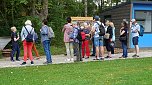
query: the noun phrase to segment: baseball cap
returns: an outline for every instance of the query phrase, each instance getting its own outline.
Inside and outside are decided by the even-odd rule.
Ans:
[[[96,16],[93,17],[93,19],[98,20],[100,19],[100,17],[96,15]]]

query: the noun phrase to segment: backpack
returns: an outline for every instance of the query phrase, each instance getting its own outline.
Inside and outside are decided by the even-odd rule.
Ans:
[[[69,33],[69,37],[70,39],[74,39],[74,35],[73,31]]]
[[[26,27],[24,26],[26,30],[28,33],[27,37],[25,38],[27,42],[33,42],[33,34],[31,34],[32,30],[34,29],[32,28],[33,29],[29,32],[31,33],[29,33]]]
[[[50,27],[48,27],[48,36],[50,40],[52,38],[55,37],[53,29]]]
[[[104,36],[105,34],[105,29],[103,25],[101,23],[101,25],[97,22],[95,22],[99,25],[99,29],[100,33],[99,31],[99,36]]]
[[[139,36],[143,36],[144,32],[144,27],[142,25],[138,25],[140,26],[140,31],[138,32],[139,34]]]
[[[77,28],[78,32],[78,34],[76,38],[80,41],[84,41],[86,37],[84,32],[83,31],[83,30]]]

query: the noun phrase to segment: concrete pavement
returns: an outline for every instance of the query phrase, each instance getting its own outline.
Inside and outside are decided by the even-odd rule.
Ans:
[[[24,60],[19,61],[15,61],[15,62],[10,61],[10,58],[2,58],[4,59],[0,59],[0,68],[13,67],[23,67],[20,65],[23,61]],[[52,55],[53,64],[68,63],[73,63],[73,61],[67,62],[69,61],[64,61],[66,60],[66,56],[62,55]],[[34,65],[32,65],[30,64],[30,60],[28,60],[26,65],[24,66],[31,66],[44,65],[44,64],[42,63],[46,61],[45,56],[40,56],[42,57],[38,60],[34,60]],[[144,52],[140,52],[140,54],[139,52],[140,58],[151,57],[152,57],[152,49],[151,51]],[[113,58],[107,59],[104,60],[111,60],[120,59],[118,58],[122,55],[120,52],[119,54],[115,54]],[[96,57],[91,57],[88,59],[83,59],[83,63],[84,62],[95,61],[92,59]],[[134,55],[134,53],[128,53],[128,58],[132,58],[132,55]],[[106,54],[105,55],[106,57]]]

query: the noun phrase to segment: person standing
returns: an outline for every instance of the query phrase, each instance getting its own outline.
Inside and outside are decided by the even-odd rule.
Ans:
[[[49,27],[47,26],[48,22],[47,19],[44,19],[42,22],[42,26],[40,30],[41,36],[41,40],[44,50],[46,57],[46,62],[42,63],[45,64],[52,64],[52,61],[50,49],[51,38],[50,40],[48,35],[49,31]]]
[[[73,61],[74,59],[73,60],[74,55],[73,44],[73,39],[70,38],[70,33],[74,32],[73,31],[73,28],[71,22],[71,17],[67,17],[66,21],[67,19],[67,22],[64,26],[62,30],[63,33],[64,31],[64,41],[66,49],[67,54],[67,58],[66,61]]]
[[[28,37],[29,35],[34,35],[34,27],[33,29],[32,24],[30,20],[28,20],[25,22],[25,26],[22,27],[21,36],[23,44],[24,52],[24,62],[20,65],[25,65],[27,60],[27,57],[28,55],[31,61],[31,64],[34,64],[33,59],[32,53],[32,49],[33,45],[34,37],[32,36],[33,37],[32,41],[28,41]]]
[[[84,22],[83,25],[84,23],[84,27],[83,31],[85,34],[85,39],[86,40],[82,41],[82,58],[84,58],[88,59],[90,55],[90,51],[89,44],[90,36],[89,38],[90,34],[89,35],[90,31],[89,28],[88,23]],[[85,56],[86,54],[86,58]]]
[[[81,50],[81,40],[80,42],[77,38],[78,34],[80,31],[79,32],[80,29],[77,24],[77,22],[72,22],[73,28],[74,40],[73,45],[75,50],[76,60],[75,61],[77,62],[82,61]]]
[[[112,28],[113,36],[112,36],[111,49],[111,53],[114,57],[114,53],[115,43],[115,27],[113,22],[109,22],[111,23],[109,24]]]
[[[138,40],[139,36],[140,26],[136,21],[137,20],[133,19],[131,21],[131,26],[132,40],[133,44],[135,48],[135,52],[137,52],[131,57],[139,57],[139,48],[138,43],[139,41]]]
[[[11,59],[10,60],[14,62],[14,59],[13,58],[16,52],[16,61],[21,61],[19,60],[20,52],[20,48],[18,42],[18,41],[20,37],[19,38],[19,33],[17,33],[16,27],[11,27],[11,32],[12,30],[11,35],[12,48],[11,55]]]
[[[103,24],[98,20],[100,20],[99,16],[95,16],[94,18],[93,16],[94,22],[91,32],[92,31],[94,34],[93,38],[94,36],[94,42],[96,50],[96,58],[93,60],[101,60],[99,59],[104,60],[104,53],[103,40],[103,36],[99,36],[99,31],[100,33],[99,26]],[[100,56],[100,54],[101,54],[101,55]]]
[[[37,33],[34,33],[34,40],[33,47],[32,48],[35,53],[36,57],[36,59],[40,59],[40,56],[38,51],[36,47],[36,43],[38,39],[38,37]]]
[[[107,27],[105,36],[104,37],[106,47],[108,54],[106,58],[112,58],[111,54],[112,46],[111,45],[113,33],[112,28],[110,25],[110,21],[108,19],[105,24],[106,24]]]
[[[121,57],[118,58],[127,58],[128,57],[127,46],[127,40],[128,36],[127,38],[128,28],[127,24],[124,20],[121,24],[122,28],[121,26],[120,33],[120,38],[119,39],[122,45],[123,53]]]

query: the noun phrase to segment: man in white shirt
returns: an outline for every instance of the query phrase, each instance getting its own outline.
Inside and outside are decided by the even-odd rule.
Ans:
[[[133,19],[131,21],[131,28],[132,38],[133,46],[134,44],[136,54],[135,54],[131,57],[139,57],[139,48],[138,43],[139,41],[138,40],[139,36],[140,26],[136,21],[137,20]]]

